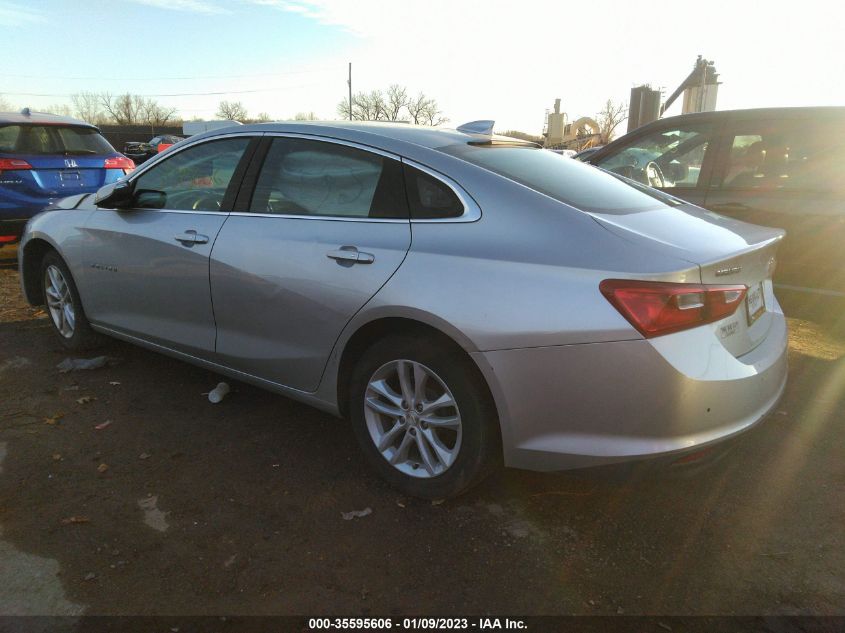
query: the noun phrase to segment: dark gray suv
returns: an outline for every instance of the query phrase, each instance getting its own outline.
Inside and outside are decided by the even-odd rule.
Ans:
[[[616,140],[586,158],[585,162],[639,181],[721,214],[749,222],[786,229],[787,235],[780,250],[775,282],[782,288],[845,297],[845,179],[841,176],[845,165],[845,107],[813,107],[736,110],[690,114],[663,119],[644,126]]]

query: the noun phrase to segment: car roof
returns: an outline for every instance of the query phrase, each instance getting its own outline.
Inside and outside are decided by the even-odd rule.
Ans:
[[[235,126],[208,131],[189,138],[195,139],[230,134],[240,134],[253,132],[306,134],[353,141],[389,149],[397,149],[403,145],[414,145],[434,150],[455,144],[476,143],[493,143],[497,142],[523,145],[533,147],[537,145],[525,141],[493,134],[484,134],[460,131],[456,129],[400,123],[341,121],[296,121],[292,122],[276,122]]]
[[[80,126],[97,129],[97,127],[89,123],[70,117],[61,116],[47,113],[35,112],[34,111],[27,114],[22,112],[0,112],[0,124],[15,124],[24,123],[33,124],[64,125]]]
[[[845,117],[845,106],[814,106],[809,107],[752,108],[748,109],[725,110],[691,113],[662,118],[644,125],[636,130],[640,131],[647,127],[666,124],[670,124],[674,122],[702,122],[721,121],[726,119],[733,120],[755,120],[771,118],[809,118]]]

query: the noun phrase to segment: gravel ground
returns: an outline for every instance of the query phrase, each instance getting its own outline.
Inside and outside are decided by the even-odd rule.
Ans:
[[[711,463],[691,469],[651,465],[548,475],[506,470],[463,497],[439,505],[401,497],[367,470],[346,423],[292,401],[237,382],[223,404],[211,405],[204,395],[220,378],[209,372],[116,341],[102,351],[116,363],[93,371],[59,373],[55,366],[68,356],[54,338],[45,314],[22,303],[16,269],[0,268],[0,614],[339,614],[390,615],[413,614],[845,614],[845,403],[845,330],[823,311],[818,319],[790,320],[791,381],[776,413]],[[368,508],[369,515],[345,521],[340,513]]]

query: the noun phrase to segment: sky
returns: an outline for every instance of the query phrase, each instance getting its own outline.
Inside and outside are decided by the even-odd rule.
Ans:
[[[127,0],[0,0],[0,49],[6,62],[0,70],[0,98],[16,107],[70,103],[69,95],[83,91],[151,95],[162,104],[178,108],[183,117],[213,119],[219,100],[241,101],[252,116],[264,111],[274,119],[290,119],[298,112],[313,112],[321,118],[337,118],[337,103],[347,95],[347,63],[352,62],[353,91],[383,89],[394,83],[435,98],[452,125],[476,119],[495,119],[497,131],[518,130],[539,135],[546,111],[558,96],[570,118],[596,115],[608,99],[627,103],[630,88],[645,82],[670,94],[691,70],[698,54],[714,61],[721,78],[717,109],[809,105],[845,105],[845,5],[838,2],[675,0],[649,4],[635,1],[455,0]],[[680,98],[667,114],[680,113]]]

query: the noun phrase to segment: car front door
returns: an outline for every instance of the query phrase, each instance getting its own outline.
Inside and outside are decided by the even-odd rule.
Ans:
[[[726,131],[705,204],[711,210],[748,222],[785,229],[787,234],[779,251],[775,282],[793,289],[825,294],[845,292],[845,188],[841,175],[841,166],[845,161],[844,123],[821,118],[735,121]]]
[[[662,190],[697,205],[704,204],[708,179],[711,152],[717,124],[713,122],[694,122],[684,123],[672,122],[651,129],[633,133],[629,142],[619,145],[615,152],[607,153],[600,149],[597,156],[588,160],[592,164]]]
[[[131,209],[97,209],[86,224],[85,268],[82,283],[88,317],[93,322],[118,332],[201,357],[208,357],[214,351],[215,329],[209,282],[209,257],[213,243],[228,215],[243,168],[238,169],[252,140],[249,136],[229,136],[188,146],[131,179],[134,197]]]
[[[222,364],[275,383],[303,391],[315,391],[330,353],[344,326],[396,271],[410,247],[411,231],[399,157],[344,143],[303,137],[267,135],[254,160],[262,165],[259,173],[251,166],[247,174],[255,174],[251,200],[243,201],[243,212],[233,212],[221,231],[211,255],[211,282],[217,328],[217,356]]]

